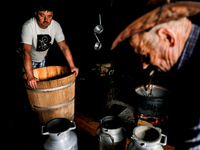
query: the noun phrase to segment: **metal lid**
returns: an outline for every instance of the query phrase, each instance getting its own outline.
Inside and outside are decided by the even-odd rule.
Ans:
[[[47,129],[49,133],[60,133],[66,131],[71,127],[71,123],[70,120],[69,120],[65,118],[58,118],[54,119],[50,121],[46,124],[46,129]]]

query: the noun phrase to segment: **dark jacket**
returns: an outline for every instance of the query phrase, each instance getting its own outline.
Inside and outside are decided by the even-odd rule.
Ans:
[[[174,66],[172,70],[172,77],[170,77],[170,85],[169,83],[170,90],[173,94],[173,95],[170,101],[170,114],[169,119],[170,125],[169,130],[171,131],[169,135],[169,142],[172,142],[176,148],[177,149],[182,149],[180,150],[187,149],[195,145],[199,145],[200,143],[194,143],[190,144],[183,142],[186,140],[191,139],[197,136],[200,132],[200,131],[194,131],[189,128],[191,128],[198,125],[199,124],[200,112],[200,96],[199,98],[200,92],[200,34],[199,37],[194,49],[193,53],[190,59],[184,65],[181,69],[177,71],[175,67],[177,67],[177,65]]]

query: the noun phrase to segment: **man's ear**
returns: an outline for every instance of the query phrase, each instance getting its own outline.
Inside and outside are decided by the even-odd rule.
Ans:
[[[176,43],[176,37],[175,33],[171,28],[167,27],[163,27],[158,30],[158,34],[159,38],[162,38],[160,39],[165,41],[163,42],[168,42],[170,47],[174,47]]]

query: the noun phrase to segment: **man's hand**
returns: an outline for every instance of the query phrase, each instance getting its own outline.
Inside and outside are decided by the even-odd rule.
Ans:
[[[80,70],[76,67],[72,67],[71,70],[71,72],[74,72],[75,70],[76,76],[77,78],[79,71]]]
[[[31,88],[36,89],[37,87],[37,81],[39,81],[39,79],[38,79],[33,76],[34,77],[28,77],[27,79],[27,83]]]

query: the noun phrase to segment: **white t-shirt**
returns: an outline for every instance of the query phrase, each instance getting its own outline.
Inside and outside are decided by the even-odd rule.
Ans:
[[[62,41],[66,39],[65,38],[60,25],[59,23],[52,19],[51,24],[45,29],[43,29],[38,26],[36,18],[34,17],[24,23],[22,27],[21,38],[21,43],[32,45],[32,48],[30,54],[33,62],[40,62],[43,60],[47,53],[51,45],[53,44],[54,40],[55,39],[57,43]]]

